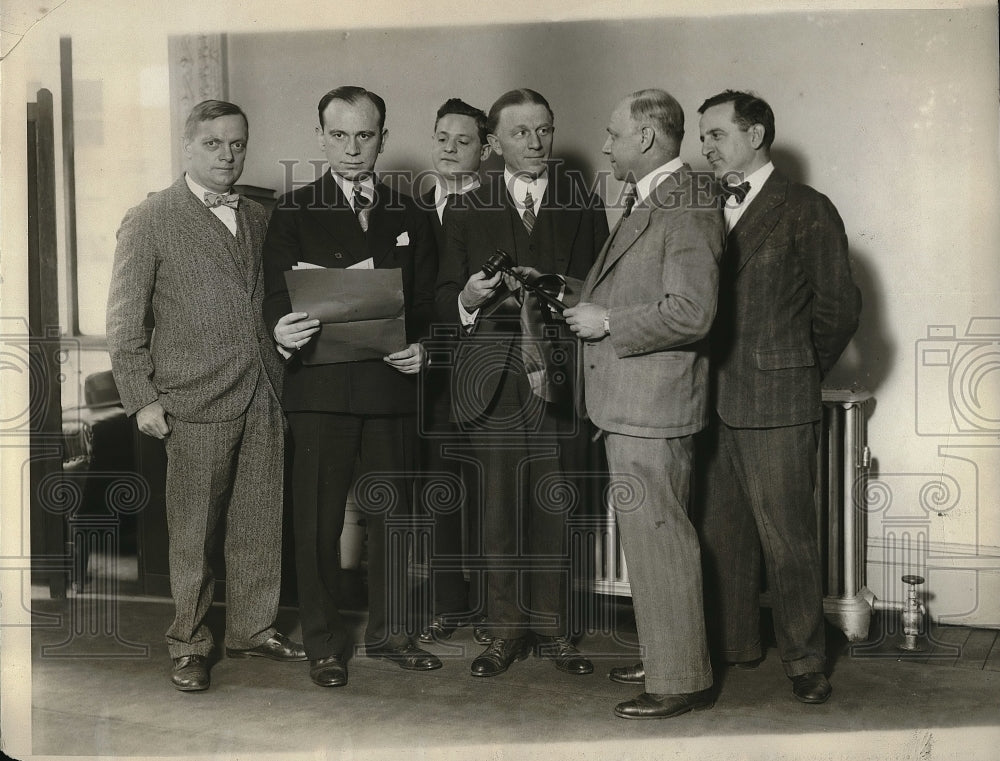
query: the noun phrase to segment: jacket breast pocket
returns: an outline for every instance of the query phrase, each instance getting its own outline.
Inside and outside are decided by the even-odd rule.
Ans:
[[[811,348],[778,348],[774,349],[761,349],[753,351],[757,368],[761,370],[776,370],[814,366],[816,362],[815,355]]]

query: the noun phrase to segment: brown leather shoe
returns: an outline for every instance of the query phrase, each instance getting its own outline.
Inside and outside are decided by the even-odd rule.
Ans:
[[[418,638],[420,643],[425,644],[432,644],[449,639],[459,626],[465,623],[454,620],[450,620],[441,615],[435,615],[427,626],[421,633]]]
[[[765,655],[762,655],[757,658],[749,660],[729,662],[727,665],[739,670],[754,670],[758,668],[765,659]]]
[[[824,673],[813,672],[792,677],[793,693],[798,701],[809,704],[817,704],[824,703],[830,696],[833,689]]]
[[[641,662],[632,666],[618,667],[612,668],[608,675],[610,680],[618,683],[627,684],[641,684],[645,682],[645,673],[643,664]]]
[[[551,659],[554,663],[557,669],[566,673],[577,675],[585,675],[593,672],[593,664],[585,657],[581,653],[567,637],[559,636],[548,637],[544,636],[537,636],[534,652],[536,656]]]
[[[712,687],[698,692],[678,694],[656,694],[643,692],[634,699],[620,703],[614,708],[614,713],[621,718],[634,719],[657,719],[674,717],[695,710],[705,710],[711,708],[714,704]]]
[[[506,671],[513,662],[525,659],[530,652],[530,648],[525,637],[506,639],[494,637],[484,652],[474,659],[471,665],[471,675],[478,677],[490,677],[498,675]]]
[[[366,646],[365,654],[369,657],[380,658],[393,662],[405,670],[420,671],[428,671],[441,668],[443,664],[438,657],[417,647],[412,642],[408,642],[404,645],[399,647],[376,647]]]
[[[268,640],[255,647],[247,649],[236,649],[226,648],[226,656],[230,658],[238,658],[261,657],[284,662],[295,662],[308,660],[303,646],[279,632],[275,632]]]
[[[335,687],[347,685],[348,675],[346,666],[340,655],[332,655],[323,658],[311,660],[309,675],[313,683],[322,687]]]
[[[492,642],[493,637],[489,632],[485,624],[486,618],[485,616],[481,616],[473,626],[473,638],[476,643],[482,645],[488,645]]]
[[[202,655],[192,654],[173,659],[173,666],[171,676],[171,681],[174,687],[181,691],[202,691],[208,689],[210,685],[210,678],[207,658]]]

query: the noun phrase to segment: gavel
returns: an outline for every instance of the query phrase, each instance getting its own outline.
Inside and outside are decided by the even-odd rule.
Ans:
[[[556,275],[542,275],[533,282],[529,282],[520,274],[514,270],[514,262],[510,254],[498,248],[493,255],[489,257],[482,267],[482,272],[486,277],[491,278],[499,272],[512,277],[518,281],[524,289],[532,294],[542,303],[561,316],[566,306],[556,295],[564,284]],[[555,293],[551,292],[555,285]]]

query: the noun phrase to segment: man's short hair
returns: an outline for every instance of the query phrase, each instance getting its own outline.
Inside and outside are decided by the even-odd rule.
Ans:
[[[664,90],[655,88],[636,91],[631,95],[630,114],[634,121],[648,120],[653,122],[660,131],[676,140],[677,146],[681,144],[684,134],[684,111],[674,97]]]
[[[478,135],[481,145],[486,145],[487,125],[487,116],[482,110],[471,105],[458,98],[450,98],[437,111],[435,122],[435,131],[439,121],[445,116],[451,114],[466,116],[473,118],[476,124]]]
[[[385,102],[380,96],[359,86],[341,86],[331,90],[320,99],[318,106],[319,124],[324,128],[323,113],[332,100],[340,100],[356,106],[366,99],[375,106],[379,115],[379,130],[384,129],[386,110]]]
[[[698,109],[698,113],[702,115],[708,108],[732,102],[734,110],[734,121],[742,130],[746,131],[755,124],[761,124],[764,128],[763,148],[769,149],[775,139],[775,121],[773,111],[767,102],[752,92],[726,90],[707,99]]]
[[[550,120],[554,121],[554,114],[548,102],[542,95],[535,91],[527,88],[518,88],[507,92],[500,96],[490,108],[487,119],[487,133],[495,134],[502,110],[508,106],[532,104],[544,106],[548,111]]]
[[[185,123],[183,135],[189,141],[193,136],[198,124],[224,116],[237,115],[242,116],[249,132],[248,119],[240,107],[232,103],[219,100],[209,99],[196,104],[189,114]]]

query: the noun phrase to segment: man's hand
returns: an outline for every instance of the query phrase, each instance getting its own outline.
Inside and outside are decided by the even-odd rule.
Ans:
[[[320,323],[315,319],[310,320],[307,313],[293,312],[280,317],[273,330],[273,336],[278,346],[290,352],[298,349],[305,345],[319,329]]]
[[[422,369],[425,359],[425,351],[423,346],[418,343],[412,343],[407,348],[384,357],[384,361],[395,369],[404,374],[416,374]]]
[[[491,297],[503,278],[502,273],[498,272],[491,278],[487,278],[482,272],[478,271],[470,276],[460,295],[461,305],[469,312],[473,312],[483,306]]]
[[[582,302],[563,311],[563,315],[570,330],[583,340],[593,341],[600,340],[605,336],[605,318],[608,314],[608,309],[592,303]]]
[[[139,431],[147,435],[160,439],[165,438],[170,432],[170,427],[166,420],[164,409],[159,401],[155,401],[138,410],[136,414],[136,420]]]

